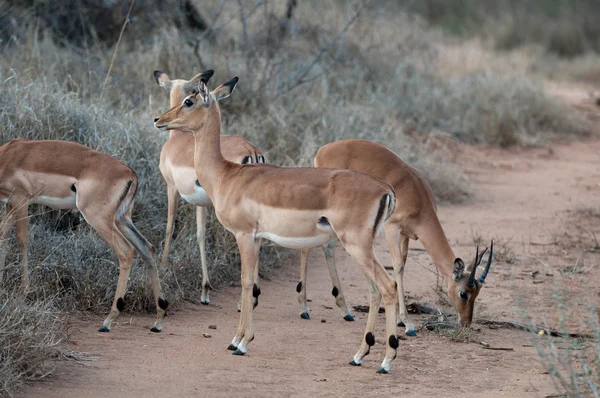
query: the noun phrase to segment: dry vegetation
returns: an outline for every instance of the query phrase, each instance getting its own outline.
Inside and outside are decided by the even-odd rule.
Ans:
[[[97,0],[62,1],[30,0],[0,3],[0,117],[3,123],[0,133],[0,145],[13,138],[72,140],[96,148],[126,162],[139,174],[140,186],[133,218],[140,231],[158,248],[163,244],[166,215],[166,188],[158,169],[158,154],[166,137],[152,126],[153,117],[168,107],[167,95],[155,84],[151,72],[158,68],[173,77],[189,77],[205,69],[216,69],[215,84],[236,75],[240,77],[239,90],[224,106],[224,133],[241,135],[265,150],[267,162],[282,165],[310,165],[318,146],[342,138],[365,138],[385,144],[423,172],[440,201],[460,202],[470,195],[468,181],[441,153],[431,153],[424,144],[432,131],[443,131],[462,141],[506,146],[528,144],[559,135],[585,132],[583,125],[563,104],[546,96],[538,79],[492,73],[471,73],[448,78],[439,62],[438,48],[447,44],[441,31],[425,22],[444,24],[421,9],[407,11],[403,2],[331,2],[326,8],[321,1],[216,1],[137,0],[112,64],[111,59],[129,7],[129,3]],[[43,303],[63,310],[80,309],[107,312],[113,296],[118,270],[115,256],[77,214],[37,207],[30,219],[30,268],[34,290],[23,305],[28,317],[37,316],[48,336],[29,333],[27,339],[41,338],[38,348],[46,353],[62,335]],[[180,207],[171,257],[171,268],[161,271],[166,293],[171,301],[196,298],[201,288],[193,212],[189,205]],[[207,246],[212,281],[222,285],[238,279],[238,252],[232,237],[211,216]],[[16,299],[12,294],[18,286],[18,257],[13,237],[8,243],[7,272],[1,298],[0,337],[4,332]],[[152,309],[153,303],[143,267],[133,267],[126,302],[126,311]],[[24,374],[18,361],[7,362],[3,352],[0,364],[0,380],[6,380],[6,392],[25,377],[42,375],[36,358]],[[260,264],[264,273],[289,258],[289,253],[267,246]],[[464,14],[449,10],[440,12],[457,17]],[[584,51],[598,49],[586,40]],[[476,9],[470,1],[453,2]]]

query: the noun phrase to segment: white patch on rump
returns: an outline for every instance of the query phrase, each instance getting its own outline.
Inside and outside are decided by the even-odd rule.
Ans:
[[[45,205],[54,209],[71,209],[76,207],[76,194],[74,193],[69,196],[64,198],[56,197],[45,196],[41,195],[35,197],[30,200],[30,203],[35,204],[40,204]]]

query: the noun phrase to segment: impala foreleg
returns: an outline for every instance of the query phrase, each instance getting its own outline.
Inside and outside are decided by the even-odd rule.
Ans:
[[[162,267],[166,267],[168,260],[168,255],[170,248],[173,233],[174,225],[174,221],[176,216],[178,205],[178,193],[176,188],[169,186],[167,191],[168,207],[167,221],[165,241],[162,254],[162,259],[161,263]]]
[[[23,293],[27,292],[29,288],[28,254],[28,205],[26,201],[20,205],[15,206],[14,209],[15,214],[16,236],[17,242],[21,257],[20,259],[21,277],[21,289]]]
[[[336,240],[332,240],[323,246],[325,256],[332,283],[332,294],[336,300],[336,304],[344,313],[343,319],[347,321],[355,321],[351,311],[347,305],[345,299],[341,286],[335,262],[334,250],[335,248]]]
[[[300,280],[296,286],[296,290],[298,294],[298,301],[302,307],[301,318],[309,320],[310,318],[309,311],[310,313],[310,308],[308,307],[306,293],[306,280],[307,260],[309,249],[302,249],[301,252],[300,277]]]
[[[202,274],[202,282],[201,303],[207,306],[210,302],[209,291],[211,287],[209,280],[205,248],[205,240],[207,212],[207,208],[198,206],[196,209],[197,233],[197,239],[200,251]]]
[[[398,326],[405,327],[405,332],[407,336],[416,336],[414,329],[414,324],[409,322],[405,301],[405,295],[403,283],[403,277],[408,251],[409,238],[402,233],[398,225],[387,223],[385,226],[385,234],[390,254],[392,258],[394,273],[394,278],[397,284],[398,308]]]
[[[258,298],[261,292],[258,286],[258,265],[260,246],[260,240],[255,239],[251,234],[237,234],[236,239],[240,251],[241,259],[241,282],[242,286],[241,301],[241,309],[240,318],[236,335],[233,339],[229,349],[234,350],[233,355],[246,355],[248,344],[254,339],[253,312],[254,308],[258,302]]]

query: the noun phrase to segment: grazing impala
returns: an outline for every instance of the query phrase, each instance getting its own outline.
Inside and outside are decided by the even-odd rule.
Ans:
[[[366,140],[342,140],[325,145],[319,149],[314,160],[315,167],[352,170],[363,173],[391,185],[396,192],[397,204],[393,213],[384,224],[385,235],[393,263],[398,292],[400,326],[406,326],[406,335],[415,336],[414,326],[409,323],[404,298],[403,274],[408,252],[409,239],[419,239],[446,281],[448,296],[458,314],[462,326],[472,323],[474,304],[491,266],[493,250],[492,242],[487,263],[479,278],[475,278],[477,267],[480,263],[485,252],[479,254],[477,249],[474,259],[465,270],[465,265],[460,258],[455,258],[436,214],[436,208],[432,190],[421,174],[384,146]],[[333,250],[326,251],[327,262],[334,265]],[[304,255],[301,264],[301,276],[306,277],[306,259]]]
[[[194,167],[194,135],[177,130],[171,130],[169,137],[161,151],[159,168],[168,186],[168,213],[165,244],[162,256],[162,266],[166,265],[173,232],[174,222],[178,205],[177,193],[187,202],[196,206],[197,238],[200,250],[200,256],[202,271],[202,284],[201,303],[206,305],[210,303],[209,295],[210,285],[205,250],[206,215],[207,207],[212,205],[210,199],[199,182]],[[229,161],[242,164],[264,163],[265,159],[261,150],[241,137],[221,135],[220,140],[221,148],[224,158]],[[160,71],[155,71],[154,75],[158,84],[170,92],[170,107],[181,104],[185,97],[197,91],[198,82],[201,78],[207,81],[213,76],[214,70],[209,70],[195,76],[191,80],[175,79],[171,80],[168,75]]]
[[[258,284],[258,263],[261,238],[268,239],[285,247],[300,249],[322,245],[336,237],[359,264],[370,284],[370,310],[363,342],[350,364],[360,365],[374,343],[373,329],[382,296],[386,312],[386,354],[378,373],[387,373],[395,356],[398,345],[396,334],[396,309],[397,303],[395,282],[376,258],[373,248],[374,236],[394,209],[395,201],[393,190],[389,185],[353,171],[310,168],[282,168],[270,165],[257,167],[235,164],[224,159],[220,149],[221,118],[217,101],[229,97],[239,80],[235,78],[209,92],[204,79],[200,79],[197,93],[187,96],[183,102],[155,119],[156,128],[170,130],[175,129],[194,134],[195,142],[194,162],[198,178],[213,203],[219,221],[234,234],[241,254],[242,272],[242,301],[240,319],[236,335],[229,347],[235,355],[244,355],[254,337],[253,310],[261,293]]]
[[[78,209],[86,220],[115,252],[119,260],[120,271],[114,300],[111,311],[99,331],[108,332],[112,324],[124,307],[124,295],[136,249],[148,265],[153,287],[157,312],[157,317],[152,332],[160,332],[168,303],[162,296],[153,247],[137,230],[131,220],[132,207],[138,186],[138,180],[135,172],[123,163],[105,154],[76,143],[64,141],[33,141],[14,139],[0,147],[0,202],[6,204],[5,216],[0,225],[0,280],[4,265],[6,245],[1,243],[16,223],[16,235],[21,257],[21,268],[22,290],[27,291],[29,283],[27,257],[28,223],[28,204],[41,204],[57,209]]]

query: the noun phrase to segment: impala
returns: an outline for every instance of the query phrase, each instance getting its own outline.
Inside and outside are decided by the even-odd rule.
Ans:
[[[258,262],[261,239],[265,238],[288,248],[303,249],[322,245],[337,237],[353,258],[358,262],[370,285],[370,309],[365,334],[360,348],[350,363],[359,366],[375,341],[373,330],[381,298],[386,309],[386,353],[378,373],[387,373],[395,356],[398,345],[396,334],[396,308],[397,303],[395,282],[376,258],[373,247],[374,236],[395,208],[394,191],[389,185],[353,171],[310,168],[282,168],[267,164],[254,167],[232,163],[224,159],[220,147],[221,116],[217,102],[231,95],[237,83],[237,77],[209,92],[205,79],[200,78],[197,93],[186,97],[180,105],[174,107],[155,119],[156,128],[168,130],[175,129],[194,134],[195,140],[194,162],[198,178],[213,203],[219,221],[235,236],[241,255],[242,304],[237,332],[229,347],[235,355],[244,355],[254,336],[253,312],[261,292],[258,286]]]
[[[153,247],[138,231],[131,220],[132,207],[138,186],[138,180],[135,172],[123,163],[105,154],[76,143],[64,141],[34,141],[14,139],[0,147],[0,202],[6,205],[5,217],[0,223],[0,281],[2,277],[6,250],[5,238],[16,223],[16,235],[20,256],[22,288],[26,293],[29,286],[27,251],[28,231],[28,204],[42,204],[55,209],[78,209],[86,220],[115,252],[119,261],[120,271],[112,308],[99,331],[108,332],[112,324],[124,307],[124,294],[136,250],[140,253],[150,271],[158,316],[151,331],[160,333],[168,303],[162,296]]]
[[[366,140],[343,140],[327,144],[319,149],[314,160],[315,167],[352,170],[363,173],[391,185],[395,190],[397,201],[395,209],[384,225],[384,229],[388,247],[392,258],[395,277],[397,284],[399,326],[406,326],[406,335],[415,336],[414,325],[409,323],[404,298],[403,274],[408,252],[409,239],[419,239],[447,283],[447,291],[450,301],[458,314],[461,325],[467,325],[472,322],[474,303],[487,276],[491,265],[493,252],[493,240],[491,244],[487,263],[480,276],[476,278],[476,270],[481,261],[486,250],[480,254],[477,248],[474,260],[466,268],[463,260],[455,257],[438,219],[436,206],[431,188],[421,174],[384,146]],[[327,250],[326,255],[328,264],[335,264],[333,257],[333,250]],[[306,261],[304,255],[301,264],[301,277],[306,278]],[[305,293],[300,299],[306,301]]]
[[[162,265],[166,266],[173,233],[174,222],[178,205],[177,193],[187,202],[196,206],[197,239],[200,251],[200,256],[202,271],[202,282],[201,303],[207,305],[210,301],[209,294],[210,286],[205,249],[205,240],[207,207],[212,204],[205,190],[199,182],[194,167],[194,138],[192,134],[173,129],[161,151],[159,167],[167,186],[168,212],[165,243],[162,255]],[[241,137],[221,135],[220,140],[221,148],[224,158],[229,161],[242,164],[264,163],[265,159],[261,150]],[[168,90],[170,95],[170,107],[180,104],[185,97],[197,90],[199,80],[204,78],[206,82],[213,76],[214,70],[208,70],[195,76],[191,80],[175,79],[171,80],[167,74],[157,70],[153,75],[160,86]]]

